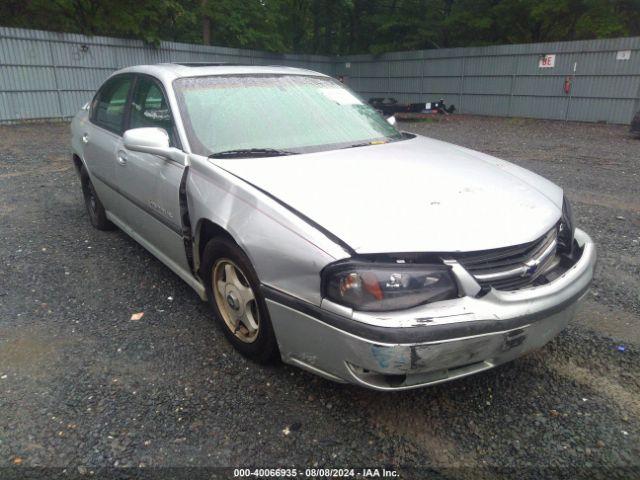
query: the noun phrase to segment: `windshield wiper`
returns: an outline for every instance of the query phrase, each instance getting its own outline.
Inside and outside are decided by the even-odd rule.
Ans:
[[[343,147],[343,149],[354,148],[367,146],[371,145],[371,142],[366,142],[362,143],[358,143]]]
[[[346,146],[347,147],[342,147],[342,149],[354,148],[368,146],[375,145],[379,145],[389,143],[390,140],[375,140],[371,141],[359,143],[358,143]]]
[[[252,148],[248,149],[239,149],[216,152],[210,155],[209,158],[242,158],[265,157],[285,156],[290,155],[295,155],[295,152],[270,148]]]

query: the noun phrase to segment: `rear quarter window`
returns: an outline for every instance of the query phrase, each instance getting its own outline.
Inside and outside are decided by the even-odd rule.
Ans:
[[[132,76],[122,76],[113,78],[106,82],[96,95],[92,104],[91,115],[91,119],[93,123],[115,133],[121,134],[123,127],[127,102],[128,97],[132,82]]]

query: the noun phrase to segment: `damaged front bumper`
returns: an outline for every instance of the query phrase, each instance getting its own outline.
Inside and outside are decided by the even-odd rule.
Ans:
[[[285,294],[266,288],[267,304],[283,360],[335,381],[352,383],[379,390],[397,390],[421,387],[473,374],[511,360],[545,344],[560,332],[574,315],[578,301],[587,291],[593,276],[596,258],[595,245],[585,232],[576,229],[575,239],[582,252],[578,262],[549,284],[512,291],[490,291],[479,298],[471,296],[424,305],[407,311],[381,314],[346,313],[335,305],[323,303],[324,308],[316,307]]]

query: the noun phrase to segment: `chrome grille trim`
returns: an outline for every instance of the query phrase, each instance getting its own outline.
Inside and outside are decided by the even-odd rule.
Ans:
[[[501,290],[516,290],[530,284],[556,264],[557,236],[557,229],[555,227],[538,240],[522,245],[481,252],[471,252],[458,255],[454,258],[471,274],[482,287],[491,287]]]
[[[504,279],[513,277],[526,275],[527,271],[534,266],[537,267],[546,262],[549,256],[555,253],[557,242],[554,238],[539,256],[533,257],[523,265],[512,269],[497,271],[497,272],[482,274],[474,274],[474,277],[481,282],[485,282]]]

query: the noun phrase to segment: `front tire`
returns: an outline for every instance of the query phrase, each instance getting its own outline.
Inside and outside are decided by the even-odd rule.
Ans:
[[[272,362],[277,357],[278,351],[277,344],[264,298],[260,291],[260,282],[248,258],[236,244],[226,238],[214,238],[208,242],[204,249],[202,267],[204,274],[208,301],[220,327],[231,344],[243,355],[258,363],[264,364]]]
[[[115,229],[115,225],[107,219],[106,213],[104,207],[99,198],[89,176],[84,167],[82,167],[80,173],[81,185],[86,209],[91,223],[96,229],[105,231]]]

